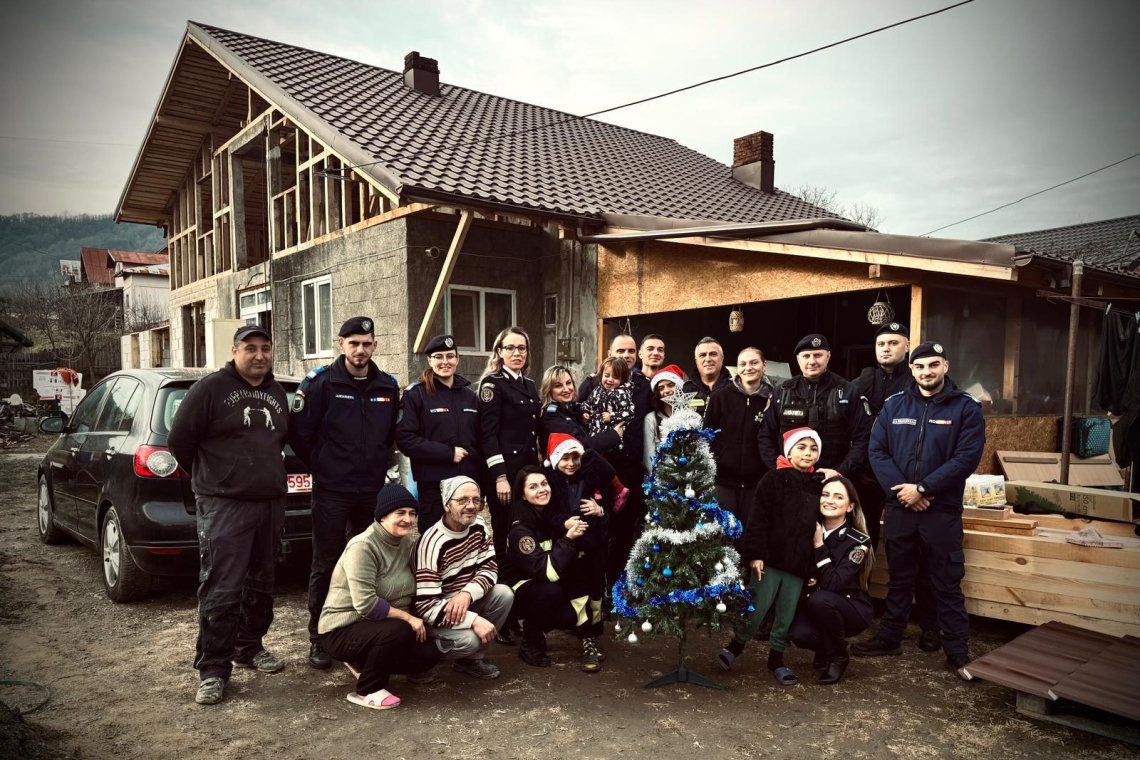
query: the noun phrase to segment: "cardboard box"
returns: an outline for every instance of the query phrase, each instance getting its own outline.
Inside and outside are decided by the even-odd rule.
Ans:
[[[997,456],[1002,470],[1008,480],[1044,483],[1056,483],[1060,476],[1061,454],[1049,452],[1028,452],[998,451]],[[1124,486],[1125,482],[1118,468],[1108,454],[1095,457],[1085,458],[1071,456],[1069,480],[1072,485],[1089,487]]]
[[[1007,503],[1015,505],[1033,502],[1058,513],[1071,513],[1099,519],[1133,522],[1140,521],[1140,494],[1076,486],[1067,486],[1055,483],[1042,483],[1010,480],[1006,482],[1006,495]]]

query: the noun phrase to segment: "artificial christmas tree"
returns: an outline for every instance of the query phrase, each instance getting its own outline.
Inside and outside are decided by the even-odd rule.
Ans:
[[[674,410],[662,426],[663,439],[654,457],[652,468],[644,487],[647,510],[645,530],[632,548],[625,572],[613,587],[614,611],[626,619],[617,625],[617,632],[636,644],[638,631],[674,636],[678,643],[678,669],[646,684],[648,688],[681,681],[716,688],[721,686],[685,668],[685,649],[689,628],[729,629],[750,610],[749,595],[740,581],[740,557],[731,542],[743,531],[740,522],[730,513],[719,508],[715,496],[715,465],[709,445],[716,431],[701,430],[701,418],[689,405],[694,393],[678,393],[665,400]]]

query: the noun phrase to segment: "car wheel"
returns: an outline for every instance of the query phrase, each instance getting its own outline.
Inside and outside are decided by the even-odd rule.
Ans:
[[[103,582],[106,594],[113,602],[128,602],[143,598],[150,591],[151,577],[138,568],[133,559],[127,546],[116,509],[111,506],[104,517],[101,533],[101,554],[103,562]]]
[[[66,539],[66,535],[54,522],[54,508],[53,497],[46,476],[41,474],[38,483],[38,501],[37,512],[38,534],[42,542],[50,545],[62,543]]]

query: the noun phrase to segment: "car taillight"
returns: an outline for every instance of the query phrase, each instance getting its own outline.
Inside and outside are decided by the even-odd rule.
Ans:
[[[164,478],[174,475],[179,469],[176,460],[169,450],[163,447],[149,446],[140,446],[136,451],[134,459],[134,469],[136,474],[141,477]]]

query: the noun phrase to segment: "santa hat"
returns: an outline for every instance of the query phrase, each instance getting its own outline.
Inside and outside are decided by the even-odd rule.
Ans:
[[[657,384],[661,381],[669,381],[673,383],[679,391],[683,384],[683,374],[681,369],[676,365],[668,365],[654,373],[650,381],[651,385],[651,390],[655,390]]]
[[[784,434],[783,439],[783,451],[785,456],[789,456],[790,452],[797,442],[805,438],[809,438],[815,441],[817,448],[822,449],[822,444],[821,439],[818,433],[810,428],[806,427],[802,427],[791,430]]]
[[[548,440],[548,459],[545,465],[551,467],[556,468],[560,459],[568,453],[574,451],[584,454],[584,447],[578,440],[569,435],[561,433],[553,433]]]

